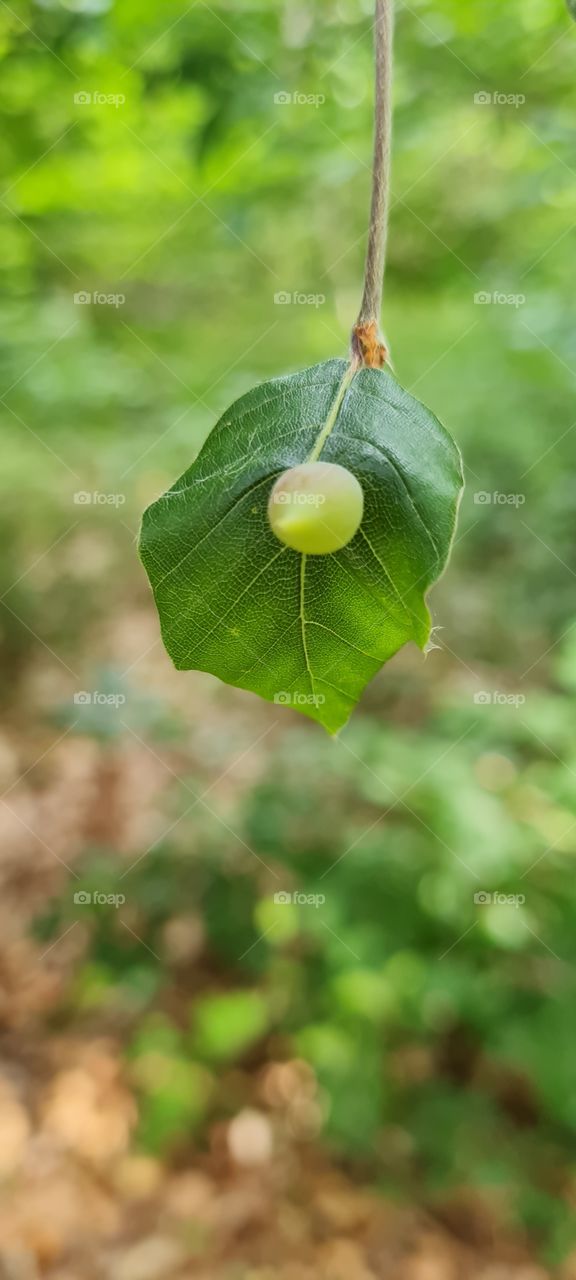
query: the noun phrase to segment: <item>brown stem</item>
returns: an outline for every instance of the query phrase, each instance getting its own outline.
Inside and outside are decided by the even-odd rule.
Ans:
[[[352,334],[352,353],[355,360],[371,367],[381,367],[386,361],[387,351],[379,335],[379,329],[382,301],[389,209],[392,121],[391,89],[392,84],[393,28],[393,0],[376,0],[375,31],[376,76],[373,178],[369,236],[365,270],[364,289],[359,315]]]

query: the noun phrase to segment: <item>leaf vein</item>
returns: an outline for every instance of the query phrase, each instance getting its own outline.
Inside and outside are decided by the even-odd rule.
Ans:
[[[355,651],[370,659],[380,662],[381,658],[377,655],[371,654],[358,647],[344,637],[335,632],[332,628],[328,627],[324,624],[315,621],[309,618],[307,625],[318,627],[326,631],[335,638],[348,646]],[[318,679],[323,679],[319,674]]]
[[[233,602],[228,609],[222,616],[218,618],[218,623],[212,630],[202,637],[199,643],[203,645],[225,620],[236,607],[240,601],[252,588],[258,580],[270,567],[277,559],[288,551],[288,547],[282,547],[258,572],[250,582]],[[194,648],[184,656],[184,661],[188,662],[194,652]]]
[[[190,556],[197,552],[202,545],[220,528],[229,515],[233,514],[242,501],[253,493],[265,483],[270,480],[271,476],[267,475],[255,484],[243,491],[215,524],[211,525],[206,534],[170,569],[159,580],[156,585],[156,590],[160,587],[170,575],[180,569]]]
[[[299,613],[302,643],[307,671],[309,676],[312,692],[314,695],[314,678],[310,664],[306,639],[305,597],[305,577],[307,556],[304,553],[301,557],[300,574],[300,615]]]
[[[360,532],[370,549],[374,558],[389,581],[394,592],[397,596],[406,616],[411,635],[414,635],[414,625],[410,618],[409,614],[418,621],[418,616],[413,610],[408,607],[398,594],[390,577],[385,567],[376,552],[365,532],[361,528]]]
[[[439,549],[426,522],[415,501],[401,470],[397,459],[393,458],[385,448],[373,441],[367,442],[360,437],[352,436],[347,433],[347,439],[353,439],[358,443],[366,445],[367,443],[384,457],[387,462],[398,478],[406,493],[409,502],[419,522],[422,526],[433,548],[437,563],[440,564],[441,560]]]

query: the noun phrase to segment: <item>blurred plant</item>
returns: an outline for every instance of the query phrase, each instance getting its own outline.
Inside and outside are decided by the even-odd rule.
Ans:
[[[49,945],[80,919],[84,944],[58,1022],[112,1025],[122,1037],[139,1098],[142,1143],[158,1152],[203,1137],[207,1122],[225,1108],[218,1084],[273,1061],[305,1055],[320,1082],[315,1120],[333,1151],[386,1188],[438,1204],[464,1185],[487,1197],[507,1222],[524,1224],[553,1262],[571,1248],[573,1224],[576,791],[573,358],[573,29],[562,0],[489,0],[482,6],[423,0],[399,11],[395,157],[387,314],[398,375],[446,421],[462,445],[471,471],[451,575],[435,597],[439,651],[419,670],[406,654],[368,693],[351,732],[332,744],[287,725],[273,747],[268,739],[242,796],[209,797],[241,841],[193,801],[185,787],[234,758],[228,741],[249,722],[243,701],[197,703],[194,684],[179,715],[164,700],[166,669],[134,665],[124,682],[126,722],[157,754],[178,754],[163,813],[167,833],[127,876],[126,905],[111,911],[73,903],[73,890],[119,892],[119,851],[88,840],[79,885],[68,886],[37,926]],[[77,688],[99,689],[102,669],[124,670],[152,644],[157,632],[141,634],[148,594],[134,554],[138,512],[189,462],[223,407],[257,380],[329,356],[342,340],[362,263],[371,70],[369,18],[361,0],[342,0],[335,22],[329,6],[250,3],[230,7],[169,5],[137,4],[76,7],[24,0],[18,16],[2,6],[0,109],[4,112],[3,296],[2,651],[8,736],[17,695],[24,735],[40,688],[43,704],[71,723]],[[106,762],[117,762],[134,738],[86,706],[78,730]],[[284,86],[315,94],[325,67],[323,106],[274,103]],[[73,102],[76,91],[118,94],[122,77],[123,107]],[[78,491],[126,494],[123,506],[73,503]],[[278,290],[325,296],[320,306],[274,303]],[[127,297],[123,305],[76,304],[77,291]],[[174,922],[195,932],[192,946],[172,946]],[[478,305],[473,297],[498,292],[524,303]],[[116,656],[126,632],[138,639],[131,659]],[[494,101],[494,94],[522,94],[522,107]],[[493,494],[521,496],[522,504],[500,503]],[[495,702],[494,691],[510,692],[517,702]]]

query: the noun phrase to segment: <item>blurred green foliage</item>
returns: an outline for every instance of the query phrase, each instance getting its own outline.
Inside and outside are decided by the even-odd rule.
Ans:
[[[131,937],[118,912],[89,914],[90,951],[68,1000],[71,1018],[108,1010],[127,1021],[127,1057],[141,1101],[141,1142],[158,1151],[203,1134],[206,1119],[230,1105],[229,1070],[248,1070],[272,1053],[309,1059],[321,1085],[324,1139],[390,1191],[436,1200],[462,1185],[497,1198],[506,1221],[527,1226],[552,1261],[574,1246],[573,1195],[576,1130],[576,883],[574,509],[575,471],[573,269],[575,33],[562,0],[417,1],[398,6],[394,194],[384,321],[399,377],[443,418],[464,449],[469,481],[453,563],[433,602],[442,654],[403,656],[376,681],[343,740],[330,744],[282,711],[259,779],[227,815],[228,833],[200,807],[186,817],[194,776],[171,785],[165,827],[182,820],[124,880],[137,927]],[[19,10],[0,7],[3,196],[2,507],[5,691],[11,707],[32,660],[59,666],[64,679],[103,689],[97,627],[127,605],[149,599],[133,546],[139,509],[188,465],[221,410],[257,380],[344,352],[359,298],[369,191],[371,56],[369,0],[241,0],[189,7],[184,0],[22,0]],[[126,719],[158,755],[194,740],[218,773],[217,727],[196,723],[184,676],[181,716],[151,703],[136,668],[128,678]],[[163,948],[164,930],[176,912],[200,912],[209,959],[181,974]],[[86,855],[85,887],[119,891],[114,851],[94,847]],[[92,706],[78,724],[112,753],[121,741]],[[280,291],[325,295],[320,306],[274,304]],[[42,925],[50,936],[73,917],[68,896]],[[78,492],[122,495],[122,504],[73,503]],[[278,891],[325,896],[324,904],[274,902]],[[524,904],[474,903],[477,892],[525,897]],[[125,297],[118,304],[73,302],[80,291]],[[274,102],[279,92],[325,97],[315,105]],[[120,104],[74,101],[78,94],[125,95]],[[185,992],[185,1015],[172,1009],[173,984]],[[479,306],[475,293],[517,299]]]

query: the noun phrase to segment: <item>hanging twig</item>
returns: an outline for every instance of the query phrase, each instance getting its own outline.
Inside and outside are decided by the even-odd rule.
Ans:
[[[376,0],[375,37],[376,72],[374,150],[372,195],[369,233],[362,304],[352,337],[353,358],[372,367],[380,367],[385,363],[387,351],[379,336],[388,225],[391,154],[392,119],[393,11],[393,0]]]

